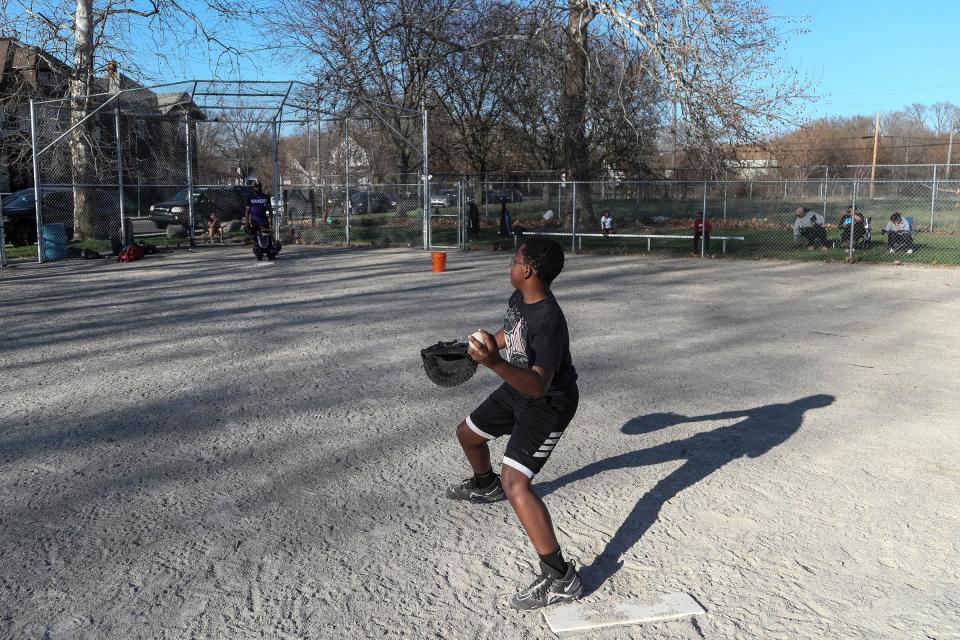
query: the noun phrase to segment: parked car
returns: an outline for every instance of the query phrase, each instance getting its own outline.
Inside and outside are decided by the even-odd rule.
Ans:
[[[22,246],[37,243],[37,235],[35,197],[34,188],[16,191],[4,198],[2,203],[5,239],[15,246]],[[72,238],[74,225],[74,205],[73,186],[41,187],[41,201],[42,219],[44,224],[57,223],[63,224],[68,238]],[[93,220],[95,232],[105,238],[119,234],[120,220],[120,209],[116,191],[105,189],[89,188],[88,192],[94,208]],[[124,201],[124,211],[129,215],[136,212],[137,205],[127,197]]]
[[[443,207],[456,205],[458,198],[458,191],[453,189],[446,189],[433,192],[431,194],[430,202],[431,206],[439,206]]]
[[[514,188],[493,188],[487,190],[484,195],[484,201],[487,203],[497,203],[503,200],[507,202],[522,202],[524,198],[524,194],[521,190]]]
[[[344,190],[326,192],[325,202],[328,209],[342,208],[345,200],[345,194]],[[355,192],[355,189],[350,189],[351,194]]]
[[[194,188],[192,196],[194,209],[194,226],[205,226],[207,217],[211,212],[222,222],[243,219],[248,200],[256,192],[252,186],[238,185],[239,186],[203,187]],[[183,189],[168,200],[155,203],[150,207],[149,219],[162,228],[170,224],[185,225],[189,223],[189,212],[188,189]]]

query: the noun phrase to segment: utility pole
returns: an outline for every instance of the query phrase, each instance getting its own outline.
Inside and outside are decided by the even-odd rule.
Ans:
[[[876,113],[875,125],[874,142],[872,160],[870,184],[869,196],[871,200],[874,198],[874,184],[878,151],[880,116],[880,112]]]

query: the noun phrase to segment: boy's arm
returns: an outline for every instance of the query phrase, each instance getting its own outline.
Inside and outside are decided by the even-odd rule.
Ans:
[[[515,366],[500,357],[498,346],[505,344],[502,329],[495,337],[485,332],[483,344],[476,340],[472,335],[469,339],[469,348],[468,353],[476,360],[488,368],[521,393],[529,397],[536,398],[542,397],[549,387],[554,374],[554,370],[534,365],[530,370]]]

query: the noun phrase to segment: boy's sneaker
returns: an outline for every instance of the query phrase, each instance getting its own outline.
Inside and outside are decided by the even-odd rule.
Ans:
[[[493,502],[503,499],[505,495],[500,479],[499,475],[495,474],[495,478],[493,482],[486,487],[479,487],[474,477],[467,478],[459,484],[448,487],[446,491],[446,497],[450,499],[459,500],[467,500],[475,502]]]
[[[583,586],[572,562],[568,561],[567,572],[561,576],[558,571],[540,561],[541,574],[530,586],[514,595],[509,602],[514,609],[525,610],[538,609],[555,603],[575,600],[582,596]]]

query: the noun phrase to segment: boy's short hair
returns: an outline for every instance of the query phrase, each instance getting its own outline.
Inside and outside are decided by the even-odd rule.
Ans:
[[[520,246],[524,248],[524,261],[535,270],[539,278],[548,287],[564,267],[564,254],[562,246],[552,239],[538,236],[526,237]]]

